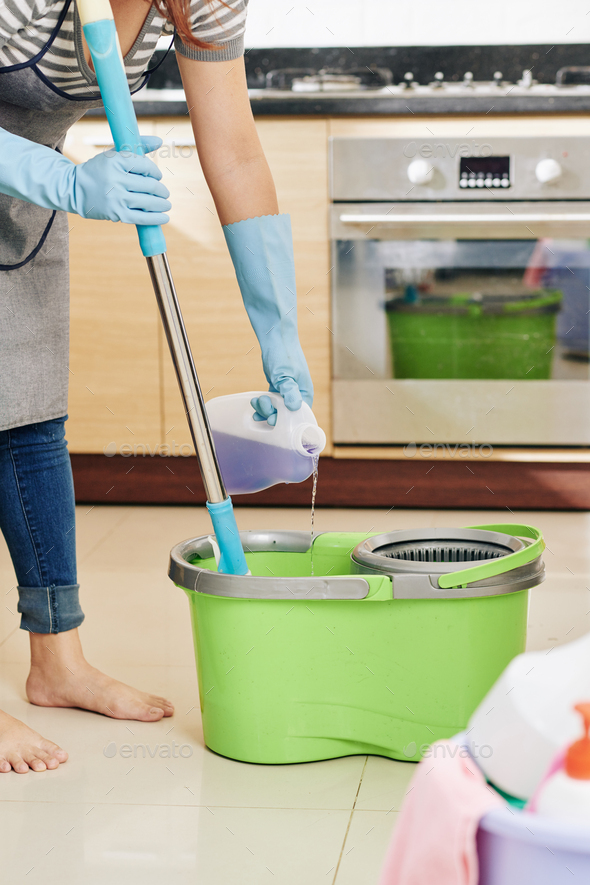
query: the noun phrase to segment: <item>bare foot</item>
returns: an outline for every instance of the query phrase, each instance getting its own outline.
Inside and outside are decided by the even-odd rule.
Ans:
[[[56,768],[68,759],[68,754],[57,745],[43,737],[23,723],[4,712],[0,710],[0,772],[8,772],[12,770],[18,773],[25,773],[30,770],[39,771]]]
[[[137,690],[105,675],[90,665],[84,658],[78,635],[77,629],[57,634],[31,634],[31,669],[26,685],[27,697],[32,704],[56,707],[77,707],[101,713],[112,718],[148,721],[156,721],[173,714],[173,705],[166,699]]]

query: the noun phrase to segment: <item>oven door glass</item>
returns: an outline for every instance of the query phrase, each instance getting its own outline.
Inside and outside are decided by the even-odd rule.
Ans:
[[[491,444],[566,445],[590,444],[590,242],[580,237],[485,238],[485,229],[469,239],[462,225],[461,238],[396,238],[393,229],[387,239],[343,238],[333,241],[333,358],[335,442],[343,444],[378,444],[434,441],[483,441]]]

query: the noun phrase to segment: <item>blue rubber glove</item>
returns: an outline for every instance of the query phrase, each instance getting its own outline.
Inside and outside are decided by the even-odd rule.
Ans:
[[[313,386],[308,367],[298,337],[295,274],[290,216],[283,214],[274,216],[260,216],[224,226],[223,230],[235,270],[245,307],[261,348],[263,367],[270,391],[281,394],[288,409],[295,411],[300,408],[302,400],[311,406],[313,401]],[[270,425],[276,424],[276,412],[269,397],[263,396],[252,400],[256,420],[267,420]]]
[[[77,165],[55,150],[0,129],[0,192],[48,209],[62,210],[90,218],[137,224],[163,225],[169,220],[165,213],[171,206],[168,200],[169,191],[160,180],[162,176],[157,166],[147,157],[111,149]],[[143,136],[141,146],[146,153],[155,150],[163,143],[159,137]]]

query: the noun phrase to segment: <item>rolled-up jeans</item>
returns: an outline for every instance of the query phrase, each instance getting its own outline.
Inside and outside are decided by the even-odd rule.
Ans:
[[[33,633],[58,633],[70,630],[80,625],[84,618],[78,599],[75,540],[75,503],[71,465],[65,437],[65,417],[0,431],[0,528],[7,542],[18,582],[18,611],[22,614],[20,627]],[[5,599],[9,609],[13,609],[8,595]]]

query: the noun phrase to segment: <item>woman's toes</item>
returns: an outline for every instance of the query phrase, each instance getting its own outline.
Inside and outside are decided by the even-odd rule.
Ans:
[[[14,755],[9,760],[13,769],[17,773],[26,773],[29,771],[29,767],[26,761],[19,755]]]
[[[49,741],[44,741],[40,748],[39,757],[43,759],[47,764],[49,760],[55,760],[58,764],[67,761],[68,757],[68,753],[57,745]],[[56,767],[52,765],[51,767]]]
[[[163,709],[161,707],[155,706],[150,707],[146,704],[141,714],[138,718],[142,721],[157,721],[164,717],[165,714]]]
[[[67,753],[51,741],[47,740],[24,724],[0,710],[0,772],[7,772],[12,769],[17,773],[38,772],[57,767],[68,758]]]
[[[32,770],[37,772],[46,770],[47,768],[45,761],[38,757],[34,757],[36,758],[31,758],[27,759],[27,763]]]
[[[153,706],[161,708],[164,712],[164,716],[171,716],[174,711],[174,707],[172,703],[166,699],[161,697],[155,696],[150,696],[150,701]]]
[[[52,770],[58,767],[60,763],[60,759],[55,756],[52,752],[41,749],[37,753],[37,757],[43,761],[47,769]]]

